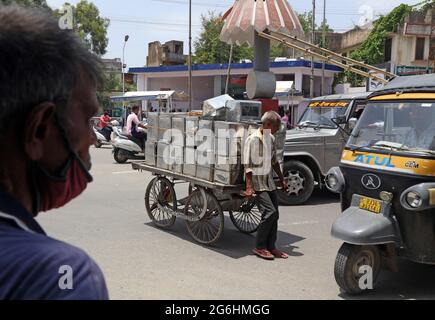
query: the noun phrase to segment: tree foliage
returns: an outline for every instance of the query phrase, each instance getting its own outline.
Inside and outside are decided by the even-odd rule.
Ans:
[[[198,38],[194,43],[195,52],[194,63],[200,64],[229,63],[230,46],[219,39],[220,34],[224,25],[221,14],[218,15],[213,12],[209,12],[208,15],[204,15],[201,17],[202,21],[202,29]],[[234,45],[233,50],[233,57],[232,61],[238,61],[247,59],[252,60],[254,59],[254,54],[253,49],[246,44],[240,46]],[[272,43],[270,53],[270,58],[283,57],[287,56],[286,48],[280,43]]]
[[[110,22],[109,20],[101,17],[99,10],[94,4],[85,0],[81,0],[75,7],[74,13],[75,27],[76,31],[85,42],[89,49],[99,56],[104,55],[107,51],[108,41],[107,32]]]
[[[382,16],[374,22],[373,28],[366,40],[362,43],[361,47],[351,54],[351,58],[373,65],[376,64],[383,63],[385,58],[385,43],[390,33],[397,31],[398,26],[403,24],[406,16],[412,11],[412,7],[405,4],[401,4],[385,16]],[[348,81],[354,86],[361,85],[364,81],[363,77],[347,71],[346,76]]]

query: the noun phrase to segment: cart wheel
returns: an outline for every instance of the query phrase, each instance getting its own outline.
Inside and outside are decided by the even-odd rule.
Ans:
[[[360,246],[344,243],[338,252],[335,263],[334,272],[336,281],[342,290],[349,294],[355,295],[363,293],[365,290],[359,286],[359,281],[362,275],[360,272],[360,267],[365,266],[370,266],[372,269],[372,273],[373,287],[381,269],[381,255],[377,246]]]
[[[257,231],[261,221],[261,213],[255,204],[255,199],[245,199],[242,204],[238,210],[233,212],[229,210],[229,213],[231,220],[238,230],[243,233],[249,234],[253,233]]]
[[[203,218],[198,221],[194,221],[186,220],[187,229],[194,240],[202,244],[209,245],[214,244],[221,237],[224,227],[224,215],[221,207],[217,199],[211,192],[199,188],[194,190],[190,195],[184,210],[185,215],[191,218],[197,218],[204,214]]]
[[[175,191],[171,182],[165,178],[159,177],[152,180],[148,185],[145,196],[145,206],[149,217],[157,227],[165,229],[172,227],[175,222],[176,217],[169,212],[177,210],[177,203]]]

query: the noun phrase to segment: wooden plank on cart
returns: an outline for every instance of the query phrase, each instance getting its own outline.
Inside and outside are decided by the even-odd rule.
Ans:
[[[202,179],[178,173],[172,171],[159,168],[152,166],[147,165],[142,161],[140,162],[132,162],[132,167],[134,170],[151,172],[152,174],[157,175],[169,177],[174,179],[179,180],[185,181],[197,186],[200,186],[205,188],[214,189],[221,192],[228,193],[238,193],[244,190],[245,186],[243,185],[225,185],[220,183],[212,182]]]

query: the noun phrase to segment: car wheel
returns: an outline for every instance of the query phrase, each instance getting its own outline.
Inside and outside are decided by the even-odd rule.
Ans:
[[[288,192],[280,191],[278,193],[278,197],[281,204],[286,205],[299,205],[305,203],[311,196],[313,192],[314,188],[314,177],[313,173],[309,167],[302,162],[298,161],[287,161],[284,165],[283,173],[289,187]]]

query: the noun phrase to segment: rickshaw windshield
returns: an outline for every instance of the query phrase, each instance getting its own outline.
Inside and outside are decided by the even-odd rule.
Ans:
[[[369,102],[356,127],[351,138],[349,139],[348,146],[351,150],[368,149],[382,149],[390,151],[435,155],[435,102],[421,102],[413,101],[403,102],[395,101],[393,102]]]
[[[300,120],[298,126],[301,127],[317,127],[336,128],[336,125],[331,119],[346,115],[346,112],[350,103],[349,101],[343,101],[341,102],[318,102],[310,103],[307,109]]]

